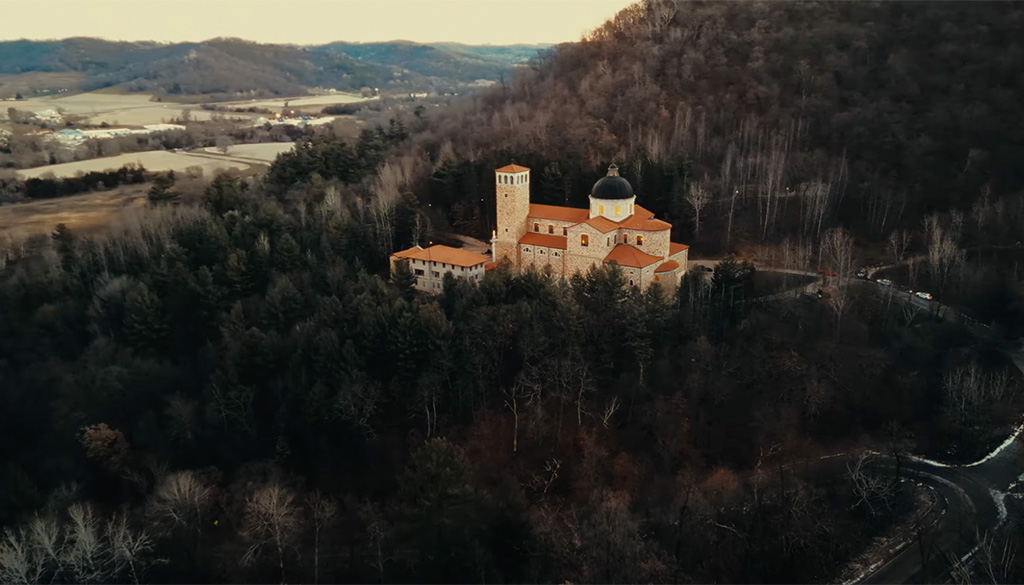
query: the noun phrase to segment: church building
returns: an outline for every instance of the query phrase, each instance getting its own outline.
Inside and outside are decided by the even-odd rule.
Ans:
[[[655,218],[651,212],[636,203],[636,197],[630,183],[618,174],[617,165],[611,165],[606,176],[595,182],[589,197],[591,207],[584,209],[530,203],[530,168],[511,164],[496,170],[497,226],[491,241],[494,261],[506,260],[517,269],[550,267],[553,273],[567,277],[601,263],[618,264],[629,284],[644,288],[656,282],[669,289],[675,290],[687,268],[688,246],[670,241],[671,224]]]

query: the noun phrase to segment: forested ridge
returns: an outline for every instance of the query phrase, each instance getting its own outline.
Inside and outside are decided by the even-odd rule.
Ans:
[[[985,199],[1018,201],[1024,175],[1021,161],[1024,79],[1024,5],[1017,2],[710,2],[654,0],[635,4],[577,43],[560,45],[503,87],[494,87],[442,119],[423,143],[448,180],[428,190],[435,203],[455,208],[455,216],[478,222],[487,234],[488,202],[474,198],[487,173],[512,157],[533,169],[534,193],[545,202],[583,206],[589,187],[611,160],[618,162],[648,208],[677,225],[677,238],[714,252],[746,243],[776,243],[787,237],[816,245],[824,228],[838,223],[856,231],[861,238],[880,240],[896,228],[917,229],[927,213],[965,211]],[[704,190],[702,239],[696,241],[691,189]]]
[[[871,294],[855,295],[838,323],[827,308],[791,300],[755,304],[752,266],[725,261],[707,285],[693,272],[676,295],[630,288],[614,267],[559,281],[541,273],[490,272],[479,285],[449,279],[438,298],[417,294],[403,265],[388,275],[387,252],[423,240],[425,216],[409,193],[409,169],[384,157],[408,139],[399,123],[362,134],[355,144],[323,135],[280,157],[264,178],[216,177],[197,206],[161,204],[139,225],[106,239],[84,238],[61,226],[42,255],[10,257],[0,279],[0,495],[0,578],[5,582],[335,582],[598,582],[819,581],[831,579],[878,534],[913,515],[920,497],[910,483],[814,463],[821,454],[868,449],[959,459],[974,457],[1002,439],[1020,405],[1019,384],[997,351],[959,326],[923,318]],[[968,375],[985,384],[966,396],[953,382]]]
[[[89,38],[74,38],[58,41],[32,41],[24,40],[0,42],[0,76],[37,72],[82,74],[81,87],[68,87],[68,77],[62,77],[57,86],[45,88],[45,78],[33,81],[40,89],[91,90],[114,86],[130,91],[149,91],[163,97],[186,99],[192,95],[230,97],[284,96],[303,95],[311,86],[355,91],[365,86],[389,89],[425,91],[433,88],[448,91],[460,84],[511,76],[513,66],[535,55],[540,46],[485,47],[466,45],[430,45],[401,41],[382,43],[332,43],[314,46],[267,44],[224,38],[205,41],[168,44],[149,42],[115,42]]]
[[[977,4],[717,3],[650,2],[631,7],[579,44],[562,46],[528,73],[452,111],[422,111],[346,141],[324,128],[276,160],[264,176],[217,175],[196,203],[154,196],[150,215],[101,239],[59,226],[39,250],[0,250],[0,582],[817,582],[842,580],[849,563],[897,525],[910,526],[929,505],[925,492],[893,470],[870,470],[870,451],[899,460],[912,454],[963,464],[1002,443],[1024,408],[1020,378],[1000,350],[998,333],[1018,330],[1022,304],[993,307],[989,338],[865,286],[831,287],[831,299],[763,298],[754,266],[727,256],[710,277],[692,270],[677,291],[631,288],[612,265],[567,279],[497,267],[476,284],[448,278],[439,296],[418,294],[406,265],[388,266],[391,251],[442,240],[451,231],[489,233],[495,169],[512,159],[532,167],[534,201],[580,206],[605,163],[619,161],[644,204],[675,223],[675,239],[709,252],[752,245],[786,251],[784,265],[854,267],[854,245],[892,235],[894,257],[925,251],[928,276],[952,294],[973,287],[963,250],[1019,236],[1023,214],[1011,158],[1013,106],[981,91],[969,95],[1010,117],[958,146],[908,155],[902,133],[890,136],[887,156],[875,156],[857,131],[920,133],[918,112],[938,108],[954,125],[974,125],[966,99],[923,91],[917,101],[876,96],[854,74],[891,75],[890,48],[901,42],[920,54],[945,22],[955,48],[993,59],[964,76],[994,84],[998,59],[1016,59],[1010,37],[998,53],[987,36],[968,33],[988,18],[996,38],[1018,19],[1018,4]],[[999,583],[1024,580],[1024,554],[997,566]],[[1016,281],[1001,278],[995,299],[1019,299]],[[803,83],[792,80],[791,59],[808,59]],[[1020,540],[1010,531],[993,536],[1014,551]],[[693,207],[704,194],[714,195],[698,220]],[[953,166],[963,144],[980,151]],[[844,451],[853,459],[821,459]]]

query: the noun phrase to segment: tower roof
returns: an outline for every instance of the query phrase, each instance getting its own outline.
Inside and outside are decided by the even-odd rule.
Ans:
[[[634,196],[634,192],[630,183],[624,178],[618,175],[618,166],[613,164],[608,167],[607,175],[596,182],[592,189],[591,196],[598,199],[628,199]]]
[[[514,173],[525,172],[530,170],[529,168],[518,165],[513,163],[500,168],[496,169],[496,172]]]

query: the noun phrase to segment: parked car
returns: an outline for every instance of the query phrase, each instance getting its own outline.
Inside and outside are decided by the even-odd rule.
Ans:
[[[888,279],[879,279],[877,280],[878,284],[885,286],[890,286],[892,285],[892,281]]]
[[[929,293],[923,291],[919,291],[914,293],[915,295],[916,296],[922,299],[930,301],[933,300],[933,296]]]
[[[862,268],[857,271],[856,276],[857,278],[866,279],[868,273],[866,268]]]

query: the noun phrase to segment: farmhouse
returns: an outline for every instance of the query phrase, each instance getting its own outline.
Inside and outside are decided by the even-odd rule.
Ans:
[[[435,245],[425,249],[417,246],[391,255],[390,260],[392,271],[398,261],[408,261],[410,269],[416,278],[415,288],[424,292],[437,293],[441,292],[445,275],[450,273],[453,277],[476,282],[482,279],[486,264],[491,261],[489,256],[442,245]]]
[[[610,165],[606,176],[596,182],[591,190],[589,210],[530,203],[530,168],[511,164],[496,170],[497,228],[492,234],[492,250],[496,261],[506,261],[518,269],[550,267],[553,273],[566,277],[601,263],[619,265],[631,286],[645,288],[654,282],[674,290],[687,267],[688,246],[670,241],[671,224],[655,218],[651,212],[636,203],[636,197],[629,182],[618,174],[617,165]]]

